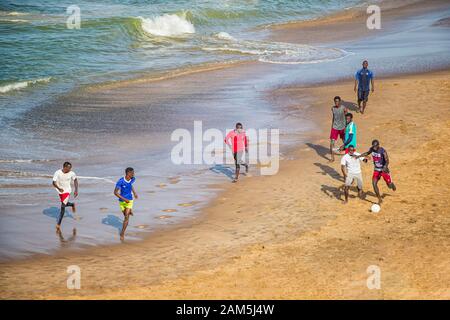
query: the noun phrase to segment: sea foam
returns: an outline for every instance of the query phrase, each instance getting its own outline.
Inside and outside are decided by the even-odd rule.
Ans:
[[[156,18],[147,18],[139,17],[141,24],[142,28],[145,32],[154,36],[173,37],[180,36],[186,34],[195,34],[195,28],[193,24],[186,19],[185,15],[180,16],[175,14],[165,14],[165,15],[154,17]]]
[[[51,77],[45,77],[47,78],[42,78],[40,79],[23,81],[12,83],[6,85],[0,86],[0,93],[7,93],[11,91],[23,89],[31,85],[34,85],[40,83],[48,83],[51,79]]]

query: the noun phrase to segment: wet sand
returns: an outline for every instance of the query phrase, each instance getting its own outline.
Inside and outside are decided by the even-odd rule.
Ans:
[[[47,299],[88,298],[128,299],[201,298],[385,298],[450,298],[450,278],[448,196],[449,185],[447,160],[450,116],[450,70],[437,73],[414,75],[377,80],[376,91],[370,98],[367,114],[354,116],[359,130],[359,145],[366,147],[375,136],[391,155],[391,169],[399,190],[395,194],[380,183],[385,196],[382,212],[376,215],[369,212],[371,202],[375,200],[370,187],[371,163],[364,166],[365,189],[369,192],[366,201],[351,198],[348,205],[342,205],[339,162],[330,164],[327,159],[330,98],[339,93],[352,109],[353,94],[351,82],[341,80],[335,85],[284,88],[268,93],[267,98],[285,112],[300,113],[305,120],[316,122],[317,127],[305,134],[306,144],[298,147],[281,165],[279,175],[245,178],[236,185],[219,186],[226,189],[202,214],[169,229],[157,231],[144,241],[91,249],[80,252],[60,252],[55,255],[0,264],[0,297],[5,298],[43,298]],[[80,266],[82,274],[82,290],[74,291],[66,289],[67,267],[74,264]],[[382,274],[381,290],[368,290],[366,268],[371,265],[380,266]]]

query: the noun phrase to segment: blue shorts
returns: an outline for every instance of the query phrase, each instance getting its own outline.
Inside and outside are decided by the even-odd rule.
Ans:
[[[367,102],[368,100],[369,92],[370,92],[369,90],[365,91],[359,89],[358,92],[358,102],[365,101],[363,102]]]

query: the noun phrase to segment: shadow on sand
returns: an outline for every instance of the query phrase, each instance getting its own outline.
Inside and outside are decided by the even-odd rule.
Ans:
[[[340,173],[333,168],[327,165],[319,163],[314,163],[321,171],[317,173],[319,173],[323,175],[328,175],[334,179],[341,182],[344,182],[344,180]]]
[[[60,214],[60,208],[58,207],[51,207],[43,210],[43,214],[51,218],[55,219],[56,223],[58,221]],[[64,216],[64,218],[71,218],[75,220],[76,220],[75,218],[70,211],[72,210],[70,208],[66,208]]]
[[[114,215],[108,215],[102,219],[102,224],[107,225],[113,227],[117,229],[119,233],[121,232],[123,224],[123,220],[118,217]]]
[[[342,99],[341,104],[345,107],[350,111],[354,112],[358,112],[359,110],[358,105],[356,103],[348,101],[343,101]]]
[[[325,147],[324,146],[311,143],[306,143],[307,146],[315,150],[317,154],[318,155],[328,161],[332,160],[328,157],[330,153],[330,152],[329,148]]]
[[[232,167],[221,165],[216,165],[213,167],[209,168],[209,170],[217,174],[222,174],[226,176],[231,180],[235,179],[234,178],[234,169],[230,168]]]

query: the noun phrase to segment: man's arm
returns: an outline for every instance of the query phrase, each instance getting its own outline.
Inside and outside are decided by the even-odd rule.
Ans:
[[[359,159],[360,158],[369,156],[369,155],[371,152],[371,150],[370,150],[366,152],[361,154],[358,156],[355,157]]]
[[[374,79],[372,75],[371,80],[371,91],[374,92]]]
[[[78,195],[78,180],[76,177],[74,180],[74,189],[75,187],[74,194],[75,199]]]
[[[53,181],[52,184],[54,187],[62,193],[65,191],[57,185],[56,181]]]
[[[231,143],[230,141],[232,133],[232,131],[230,131],[226,136],[224,140],[225,144],[230,147],[231,147]]]
[[[341,149],[342,152],[343,148],[344,150],[346,146],[350,144],[353,138],[353,133],[350,133],[349,136],[340,149]]]
[[[333,106],[331,109],[332,114],[331,127],[332,129],[333,127],[334,119]]]
[[[114,190],[114,195],[120,199],[126,202],[127,203],[129,203],[129,200],[125,198],[119,194],[119,189],[117,186]]]
[[[385,164],[383,168],[383,171],[387,172],[388,174],[389,170],[389,157],[387,152],[385,149],[384,154],[385,160]]]
[[[249,153],[248,152],[249,148],[249,140],[247,134],[245,137],[245,152]]]
[[[355,93],[357,91],[358,79],[358,72],[356,72],[355,75],[354,89]]]
[[[133,185],[132,187],[132,191],[135,198],[138,199],[138,195],[135,190]]]
[[[341,165],[341,170],[343,174],[344,178],[344,180],[345,180],[347,176],[347,172],[346,167],[345,165]]]

